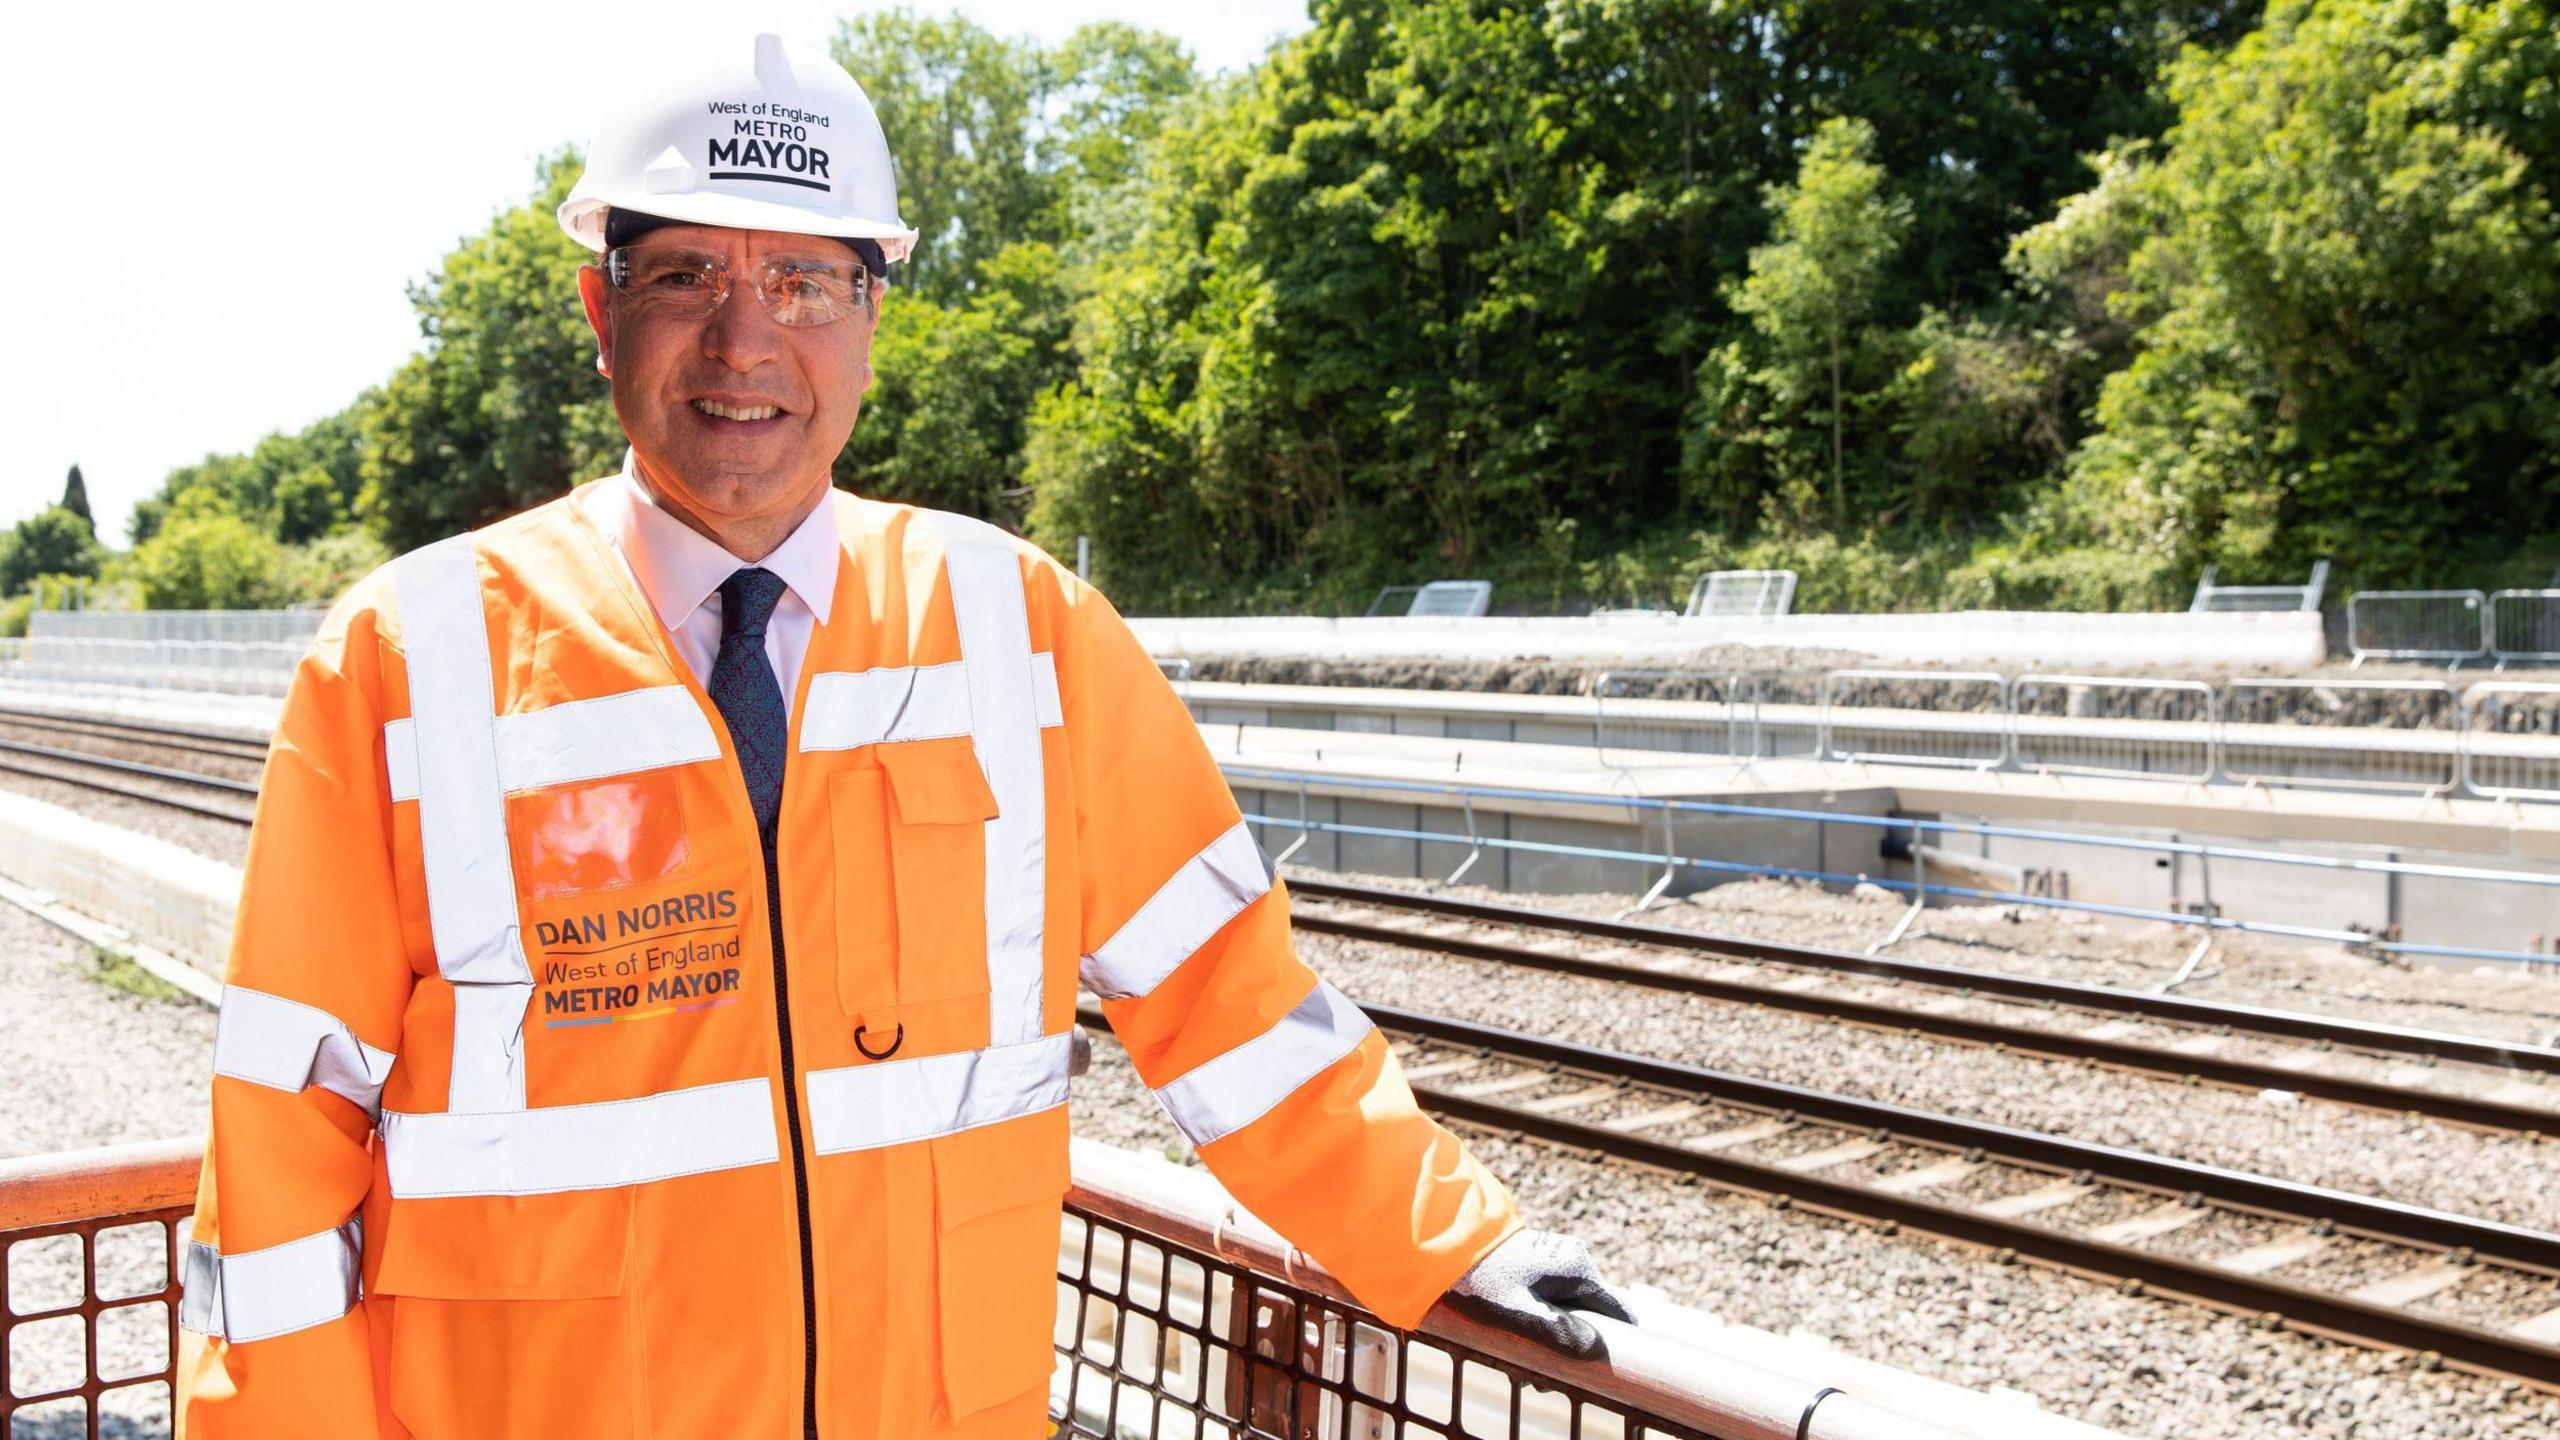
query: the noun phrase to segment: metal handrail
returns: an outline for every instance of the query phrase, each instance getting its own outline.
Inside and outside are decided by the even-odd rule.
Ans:
[[[2013,708],[2009,678],[1995,672],[1846,669],[1825,672],[1821,691],[1819,755],[1825,759],[1860,764],[1915,764],[1951,768],[1988,771],[2005,769],[2013,762],[2008,717]],[[1843,681],[1880,681],[1898,683],[1989,684],[1999,698],[1998,754],[1990,757],[1951,757],[1878,751],[1844,751],[1836,744],[1834,708],[1851,711],[1884,707],[1835,706],[1835,697]]]
[[[1509,1369],[1616,1402],[1630,1423],[1644,1419],[1722,1440],[1961,1440],[1960,1432],[1845,1394],[1784,1376],[1604,1318],[1593,1317],[1609,1348],[1603,1357],[1579,1358],[1461,1316],[1443,1305],[1430,1312],[1410,1336],[1462,1357],[1485,1357]],[[1237,1205],[1199,1172],[1180,1169],[1079,1138],[1073,1143],[1073,1208],[1141,1232],[1172,1247],[1237,1263],[1354,1311],[1358,1304],[1331,1275]]]
[[[1909,832],[2020,839],[2071,845],[2344,872],[2560,888],[2560,874],[2302,854],[2132,837],[2089,835],[1982,823],[1621,795],[1603,797],[1565,792],[1326,775],[1222,763],[1227,778],[1310,786],[1515,801],[1631,812],[1655,811],[1770,819]],[[2211,931],[2250,933],[2339,944],[2377,953],[2491,960],[2539,966],[2554,963],[2548,952],[2434,945],[2380,939],[2362,931],[2243,920],[2211,912],[2191,913],[1931,882],[1916,883],[1873,875],[1491,836],[1476,839],[1444,832],[1246,814],[1246,823],[1301,831],[1433,843],[1475,843],[1487,849],[1625,862],[1649,869],[1667,864],[1702,873],[1873,885],[1890,891],[2147,920]]]
[[[1755,681],[1726,701],[1647,699],[1609,696],[1606,689],[1624,679],[1683,673],[1653,670],[1602,671],[1589,706],[1595,749],[1622,752],[1608,734],[1613,697],[1647,723],[1688,724],[1680,707],[1697,706],[1695,728],[1724,727],[1726,755],[1748,762],[1762,758],[1770,737],[1789,729],[1811,730],[1814,744],[1801,757],[1827,763],[1916,765],[1994,773],[2070,773],[2187,783],[2208,782],[2437,797],[2468,791],[2479,798],[2560,803],[2560,769],[2552,786],[2470,786],[2466,756],[2479,741],[2467,718],[2479,691],[2518,691],[2516,682],[2483,680],[2459,689],[2445,681],[2237,676],[2215,689],[2202,681],[2025,672],[2010,678],[1991,672],[1864,670],[1825,671],[1816,703],[1770,703],[1756,677],[1691,671],[1711,679]],[[2440,694],[2448,722],[2444,727],[2344,728],[2252,722],[2237,697],[2249,691]],[[2210,763],[2207,774],[2022,759],[2021,736],[2075,724],[2114,726],[2143,733],[2107,737],[2202,747]],[[2204,719],[2143,721],[2103,717],[2056,717],[2021,712],[2018,694],[2056,683],[2205,692],[2209,715]],[[2251,768],[2238,758],[2246,752],[2288,746],[2301,749],[2366,749],[2441,756],[2441,773],[2379,780],[2342,775],[2301,775]],[[1842,682],[1859,680],[2000,684],[1999,711],[1955,712],[1836,704]],[[1950,756],[1849,746],[1841,733],[1894,728],[1898,718],[1919,728],[1949,731],[1978,716],[1983,722],[1976,734],[1999,743],[2000,755]],[[1494,697],[1551,702],[1559,708],[1581,708],[1573,697]],[[2552,737],[2552,762],[2560,768],[2560,736]],[[1666,751],[1662,754],[1713,755],[1714,750]]]
[[[1631,1426],[1687,1431],[1714,1440],[1967,1440],[1961,1433],[1834,1389],[1785,1376],[1636,1327],[1593,1316],[1607,1340],[1606,1355],[1580,1358],[1465,1318],[1441,1305],[1396,1343],[1419,1341],[1463,1364],[1490,1362],[1539,1389],[1569,1388],[1613,1406]],[[1368,1315],[1337,1281],[1198,1174],[1081,1138],[1071,1141],[1073,1184],[1065,1203],[1074,1223],[1107,1223],[1196,1262],[1243,1268],[1271,1287],[1329,1300],[1376,1337],[1395,1333]],[[194,1202],[202,1140],[187,1138],[0,1160],[0,1260],[20,1241],[72,1228],[87,1233],[148,1219],[171,1225]],[[177,1348],[172,1345],[158,1371],[114,1377],[112,1388],[177,1383]]]

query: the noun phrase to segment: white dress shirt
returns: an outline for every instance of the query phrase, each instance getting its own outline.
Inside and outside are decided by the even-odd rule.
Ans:
[[[756,562],[744,561],[690,527],[652,499],[637,478],[628,453],[622,472],[587,488],[579,499],[586,512],[612,541],[696,680],[707,686],[719,650],[722,602],[718,587],[740,568],[760,567],[777,575],[787,586],[766,628],[765,650],[787,707],[795,702],[798,677],[813,629],[827,619],[842,554],[832,491],[773,552]]]

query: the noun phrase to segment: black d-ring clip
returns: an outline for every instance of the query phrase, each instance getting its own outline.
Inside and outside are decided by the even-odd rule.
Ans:
[[[1846,1393],[1835,1387],[1823,1387],[1806,1404],[1796,1431],[1795,1440],[1810,1440],[1812,1424],[1816,1410],[1824,1400],[1835,1394]]]
[[[854,1042],[858,1050],[868,1059],[876,1061],[888,1059],[896,1053],[903,1043],[903,1023],[899,1022],[890,1045],[885,1050],[874,1053],[863,1042],[865,1028],[858,1025],[854,1033]]]

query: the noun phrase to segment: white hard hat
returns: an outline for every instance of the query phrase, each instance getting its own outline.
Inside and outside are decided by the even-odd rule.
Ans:
[[[900,220],[886,139],[868,98],[847,71],[815,47],[760,33],[749,52],[724,41],[671,76],[630,84],[631,103],[600,129],[588,151],[586,168],[557,215],[567,233],[591,250],[603,251],[607,211],[621,209],[681,222],[876,241],[890,263],[906,258],[918,235]]]

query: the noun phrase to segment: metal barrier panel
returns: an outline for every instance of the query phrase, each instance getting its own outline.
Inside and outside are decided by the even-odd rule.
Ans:
[[[2214,725],[2218,707],[2212,687],[2200,681],[2072,675],[2025,674],[2011,681],[2009,711],[2013,762],[2020,768],[2039,772],[2207,783],[2215,773]]]
[[[1655,670],[1605,671],[1594,683],[1594,743],[1607,763],[1663,762],[1707,758],[1748,760],[1764,753],[1760,718],[1766,688],[1760,675]]]
[[[2501,667],[2511,662],[2546,663],[2560,661],[2560,589],[2511,589],[2494,592],[2489,601],[2488,641],[2490,654]]]
[[[2376,790],[2431,795],[2448,793],[2462,781],[2460,707],[2452,687],[2442,682],[2281,678],[2250,678],[2228,682],[2220,699],[2220,764],[2223,777],[2242,784]]]
[[[2478,590],[2362,591],[2351,594],[2348,607],[2348,645],[2356,665],[2368,659],[2437,661],[2455,665],[2484,656],[2489,649],[2488,597]]]
[[[2009,759],[2008,681],[1996,672],[1841,670],[1825,674],[1822,690],[1822,759],[1838,761],[1948,766],[1983,769],[1999,769]],[[1972,716],[1989,717],[1988,723],[1967,723]]]
[[[1683,614],[1692,617],[1757,619],[1780,617],[1789,613],[1798,577],[1794,570],[1733,570],[1709,572],[1695,583]]]
[[[1058,1254],[1050,1414],[1055,1434],[1099,1440],[1337,1440],[1472,1436],[1533,1440],[1960,1440],[1929,1422],[1636,1329],[1617,1330],[1608,1357],[1577,1358],[1437,1312],[1417,1334],[1398,1333],[1348,1300],[1338,1284],[1225,1199],[1201,1174],[1079,1140]],[[203,1144],[189,1139],[0,1161],[0,1255],[7,1277],[0,1312],[0,1434],[12,1440],[161,1437],[171,1434],[177,1350],[178,1263]]]
[[[1479,580],[1432,581],[1420,588],[1407,612],[1409,618],[1477,618],[1488,614],[1492,589],[1491,582]]]
[[[2328,560],[2317,561],[2307,582],[2301,585],[2223,585],[2218,582],[2218,566],[2209,565],[2201,576],[2189,610],[2196,613],[2267,612],[2318,612],[2330,568]]]
[[[62,686],[99,685],[283,696],[309,642],[281,640],[221,640],[48,634],[27,639],[9,673],[13,679]]]
[[[2560,684],[2491,681],[2473,685],[2462,698],[2462,781],[2471,792],[2486,798],[2528,801],[2560,801]]]
[[[0,1400],[0,1434],[19,1440],[64,1440],[93,1435],[166,1435],[171,1429],[177,1347],[178,1251],[191,1212],[198,1145],[187,1143],[118,1147],[81,1156],[8,1161],[0,1180]]]
[[[1051,1411],[1060,1434],[1096,1440],[1207,1440],[1211,1437],[1366,1440],[1425,1435],[1611,1440],[1637,1434],[1715,1440],[1708,1432],[1652,1422],[1596,1394],[1475,1352],[1404,1336],[1354,1306],[1199,1251],[1176,1246],[1077,1208],[1065,1221]]]
[[[1364,617],[1372,618],[1400,614],[1410,605],[1412,597],[1419,596],[1422,586],[1387,586],[1380,590],[1364,613]]]

